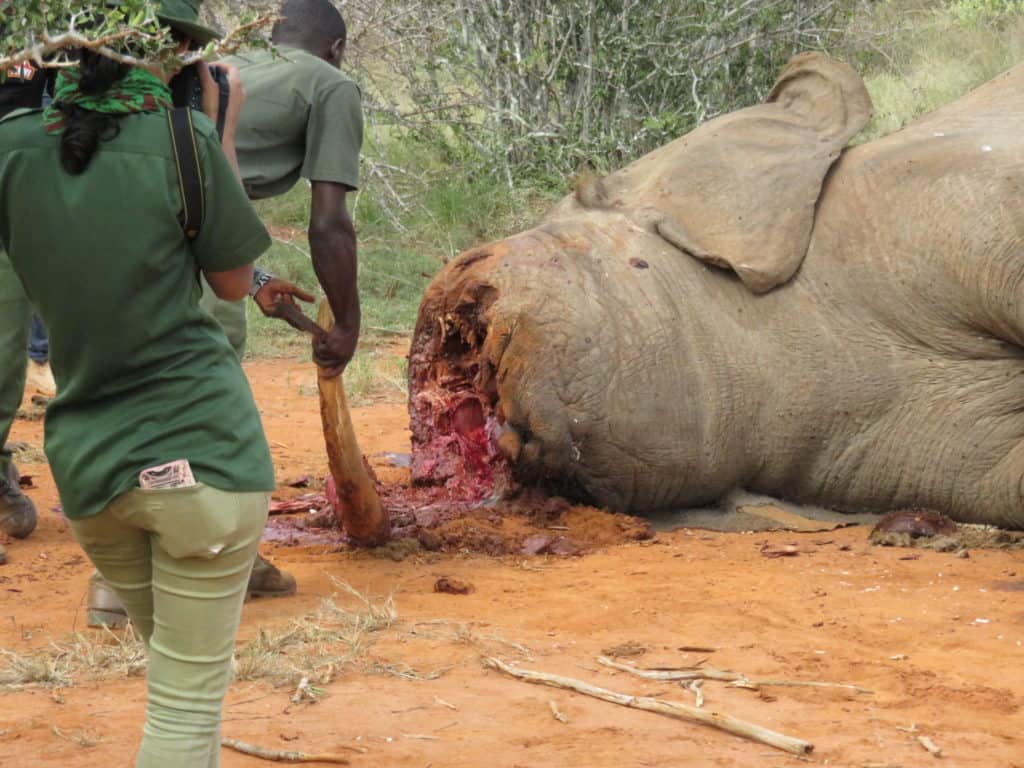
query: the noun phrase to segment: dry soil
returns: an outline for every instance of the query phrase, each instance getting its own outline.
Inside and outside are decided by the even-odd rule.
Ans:
[[[351,755],[353,766],[512,768],[518,766],[774,766],[795,763],[795,758],[714,730],[503,677],[480,666],[481,655],[492,654],[532,669],[576,677],[614,690],[693,703],[693,695],[673,682],[647,682],[596,664],[603,651],[633,652],[626,660],[645,667],[708,665],[761,677],[853,683],[871,690],[870,694],[839,689],[774,687],[751,691],[705,682],[706,705],[814,743],[813,763],[834,766],[1024,766],[1024,552],[971,550],[970,555],[870,546],[865,527],[813,534],[725,534],[686,529],[637,541],[633,524],[617,526],[611,517],[574,512],[559,517],[558,534],[587,540],[583,526],[600,526],[603,532],[581,556],[490,555],[471,551],[413,552],[400,561],[348,549],[333,531],[294,539],[294,545],[266,544],[264,553],[297,576],[301,588],[294,598],[248,603],[240,639],[283,627],[337,590],[332,576],[376,596],[393,592],[399,621],[378,634],[356,667],[340,668],[317,703],[291,703],[292,690],[258,682],[235,683],[228,697],[223,734],[274,749],[320,752],[355,746],[367,751]],[[6,767],[74,766],[92,768],[132,765],[143,716],[145,681],[135,679],[0,692],[0,764]],[[91,569],[56,511],[57,496],[45,463],[22,466],[38,488],[29,492],[41,511],[40,529],[27,541],[8,543],[10,563],[0,567],[0,647],[21,653],[43,649],[84,628],[84,596]],[[263,414],[280,480],[324,476],[325,462],[312,366],[292,361],[263,361],[246,366]],[[359,439],[383,481],[400,484],[408,474],[379,454],[408,452],[407,414],[402,404],[379,404],[353,413]],[[13,439],[41,445],[41,422],[18,421]],[[466,596],[434,591],[442,577],[473,587]],[[224,767],[269,765],[225,750]],[[490,520],[490,532],[522,531],[522,520]],[[935,759],[917,741],[923,734],[943,750]],[[410,669],[429,679],[411,679],[393,673]],[[568,721],[554,719],[551,701]]]

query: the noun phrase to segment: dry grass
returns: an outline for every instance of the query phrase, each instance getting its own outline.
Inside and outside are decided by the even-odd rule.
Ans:
[[[19,442],[12,445],[15,463],[20,465],[25,464],[45,464],[47,461],[45,454],[41,447],[35,446],[27,442]]]
[[[398,618],[392,594],[382,598],[373,598],[332,577],[340,593],[324,599],[316,611],[294,620],[279,632],[261,629],[256,638],[237,650],[235,658],[235,680],[265,680],[276,686],[295,686],[304,692],[304,698],[314,700],[320,695],[320,687],[331,682],[336,674],[353,665],[366,654],[373,642],[375,634],[392,627]],[[338,605],[341,599],[347,600],[351,606]]]
[[[495,632],[483,633],[473,623],[442,619],[417,622],[409,632],[413,636],[422,639],[435,639],[446,640],[454,644],[469,646],[488,656],[503,652],[513,651],[525,659],[532,660],[532,651],[523,644],[509,640]]]
[[[253,639],[236,649],[233,674],[237,681],[265,681],[275,687],[291,687],[294,703],[315,703],[326,694],[325,687],[345,671],[391,676],[405,681],[428,681],[438,679],[452,667],[421,671],[404,662],[371,656],[370,650],[384,632],[395,628],[399,620],[393,594],[372,597],[332,577],[337,592],[323,600],[317,609],[276,630],[261,628]],[[143,676],[145,669],[145,648],[130,628],[121,636],[107,630],[100,633],[76,633],[65,643],[56,643],[29,654],[0,649],[0,690],[18,690],[29,687],[58,689],[84,683]],[[469,623],[442,619],[414,623],[399,633],[403,640],[437,640],[490,653],[512,651],[529,660],[531,649]],[[76,734],[57,734],[78,743]],[[86,733],[81,741],[91,740]]]
[[[265,680],[274,685],[298,685],[304,678],[311,691],[329,682],[334,675],[364,655],[372,643],[374,634],[391,627],[398,619],[392,595],[375,599],[363,594],[348,584],[332,579],[339,592],[323,600],[317,611],[295,620],[281,631],[261,629],[256,638],[235,651],[235,677],[239,680]],[[29,654],[0,649],[0,689],[19,689],[31,686],[57,688],[83,683],[142,676],[146,667],[145,648],[129,627],[122,636],[105,629],[102,634],[76,633],[65,643],[56,643]],[[348,606],[339,605],[339,600],[347,600]]]
[[[52,733],[62,739],[75,744],[83,748],[91,748],[96,746],[102,742],[103,738],[101,734],[97,731],[86,729],[77,730],[68,732],[63,731],[55,725],[51,727]]]
[[[55,688],[67,687],[79,682],[91,682],[142,676],[146,666],[144,646],[129,627],[123,634],[117,635],[108,629],[99,634],[74,633],[67,642],[53,644],[40,650],[25,654],[0,648],[0,688],[17,689],[28,686]]]

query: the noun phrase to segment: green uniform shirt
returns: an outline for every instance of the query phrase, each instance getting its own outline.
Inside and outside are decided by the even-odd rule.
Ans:
[[[236,136],[237,154],[247,193],[253,200],[284,194],[302,177],[309,180],[339,183],[354,189],[359,187],[359,157],[363,136],[363,120],[360,89],[356,83],[327,62],[299,49],[280,47],[281,58],[274,59],[271,53],[263,51],[234,57],[228,60],[238,66],[246,94]]]
[[[205,187],[206,217],[199,238],[187,242],[177,219],[182,206],[166,117],[148,112],[118,118],[119,135],[101,145],[85,173],[74,177],[63,170],[58,157],[59,137],[45,133],[38,111],[0,123],[0,241],[7,245],[10,260],[49,329],[51,362],[60,393],[47,410],[46,450],[67,517],[82,518],[98,514],[112,499],[137,485],[140,470],[177,459],[188,459],[198,482],[226,491],[254,492],[274,489],[273,468],[260,419],[244,373],[216,321],[199,309],[198,269],[227,271],[249,263],[269,247],[270,240],[221,151],[211,121],[197,114],[195,123]]]

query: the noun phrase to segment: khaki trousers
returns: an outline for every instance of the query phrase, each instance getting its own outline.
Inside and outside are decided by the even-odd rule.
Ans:
[[[221,706],[230,681],[233,649],[250,574],[268,512],[269,493],[230,493],[199,485],[188,488],[160,490],[132,490],[117,498],[95,517],[71,521],[73,534],[107,582],[113,587],[148,648],[147,707],[143,737],[136,764],[137,768],[215,768],[219,767]]]

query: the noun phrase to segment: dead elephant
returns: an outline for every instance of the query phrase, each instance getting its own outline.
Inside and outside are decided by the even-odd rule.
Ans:
[[[843,151],[869,118],[872,105],[861,80],[850,68],[818,54],[802,54],[791,60],[766,102],[716,119],[564,200],[531,231],[463,253],[438,276],[425,294],[409,360],[415,478],[481,496],[525,481],[627,513],[706,505],[738,489],[852,512],[923,506],[960,521],[1024,528],[1024,285],[1024,68],[1015,69],[940,110],[881,140]]]

